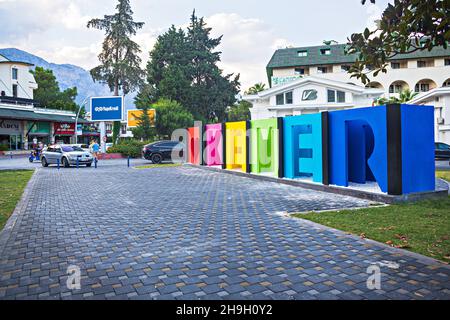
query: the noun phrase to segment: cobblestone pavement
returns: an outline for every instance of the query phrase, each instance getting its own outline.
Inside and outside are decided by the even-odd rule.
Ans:
[[[352,236],[299,219],[289,217],[286,213],[370,205],[368,201],[251,179],[189,167],[163,168],[139,170],[128,168],[121,163],[97,168],[70,169],[40,168],[33,176],[17,209],[0,236],[0,299],[253,299],[450,299],[450,268],[430,259]],[[367,268],[375,263],[381,269],[381,289],[369,290],[366,283],[368,277]],[[67,289],[67,269],[74,264],[81,269],[81,289]]]

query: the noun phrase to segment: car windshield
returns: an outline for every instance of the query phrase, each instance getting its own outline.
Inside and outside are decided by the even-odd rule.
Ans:
[[[64,152],[80,151],[83,151],[83,149],[77,146],[62,146],[63,153]]]

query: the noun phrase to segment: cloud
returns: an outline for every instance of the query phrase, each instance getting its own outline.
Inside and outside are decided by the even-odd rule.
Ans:
[[[222,61],[220,64],[225,73],[241,73],[241,78],[242,90],[246,90],[249,87],[258,82],[267,82],[266,65],[276,49],[285,47],[291,45],[287,39],[276,36],[274,29],[268,24],[260,19],[252,18],[245,18],[236,13],[219,13],[205,18],[208,26],[212,28],[212,36],[216,37],[223,34],[222,43],[218,49],[222,52]]]

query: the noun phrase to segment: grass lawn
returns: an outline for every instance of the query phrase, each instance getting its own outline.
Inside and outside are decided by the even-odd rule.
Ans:
[[[347,232],[388,244],[389,245],[413,251],[445,262],[450,264],[450,197],[445,199],[431,200],[410,204],[401,204],[383,207],[315,213],[297,214],[293,216],[312,221]]]
[[[436,171],[436,177],[439,178],[443,179],[449,182],[450,182],[450,171],[438,171],[440,170]]]
[[[8,219],[14,210],[17,204],[20,199],[24,189],[32,175],[34,171],[28,170],[18,170],[14,171],[0,171],[0,230],[2,230]]]
[[[156,168],[173,167],[177,167],[182,165],[180,164],[168,163],[170,164],[154,164],[146,165],[136,166],[132,168],[139,169],[143,169]]]

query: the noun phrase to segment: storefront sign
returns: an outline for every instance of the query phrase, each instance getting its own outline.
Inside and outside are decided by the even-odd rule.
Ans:
[[[271,79],[272,87],[273,87],[285,84],[299,79],[302,76],[294,76],[278,77],[272,76]]]
[[[91,98],[91,121],[121,121],[123,118],[123,97],[119,96],[114,96],[112,97],[95,97]]]
[[[22,126],[20,121],[3,119],[0,119],[0,134],[21,134],[22,132]]]
[[[143,110],[137,109],[133,109],[135,110],[128,110],[127,113],[127,125],[130,129],[131,128],[138,126],[139,119],[142,115],[143,114]],[[155,126],[155,109],[148,109],[147,113],[149,117],[151,126]]]
[[[54,135],[74,135],[75,133],[75,124],[73,123],[54,123]]]

